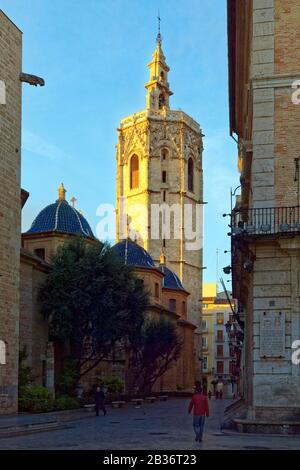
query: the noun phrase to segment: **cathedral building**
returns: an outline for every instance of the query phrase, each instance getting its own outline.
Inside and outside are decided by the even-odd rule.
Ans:
[[[154,318],[161,316],[175,323],[178,332],[184,343],[180,358],[155,384],[155,391],[192,390],[195,379],[200,373],[198,326],[200,321],[202,258],[202,248],[192,251],[187,248],[184,229],[184,207],[187,202],[194,208],[202,203],[202,172],[201,168],[202,136],[198,124],[181,111],[171,111],[168,106],[171,93],[167,79],[168,69],[161,47],[160,34],[157,40],[157,46],[150,64],[150,80],[147,84],[147,109],[122,121],[120,126],[117,159],[117,243],[113,248],[124,262],[132,266],[136,275],[150,293],[150,303],[147,314]],[[0,81],[5,84],[7,105],[0,104],[0,166],[0,181],[2,200],[0,221],[0,414],[16,412],[18,407],[18,364],[19,350],[26,348],[28,356],[27,361],[31,368],[37,384],[46,386],[54,396],[57,376],[62,358],[49,338],[48,326],[41,314],[38,299],[38,288],[45,280],[51,266],[51,258],[59,246],[75,237],[83,237],[87,243],[94,243],[95,238],[87,220],[67,200],[64,185],[60,185],[56,201],[41,210],[33,222],[29,230],[21,235],[21,210],[30,194],[20,187],[21,109],[21,83],[22,33],[0,10],[0,25],[5,34],[0,36]],[[171,237],[152,239],[149,215],[153,204],[162,204],[178,204],[180,209],[180,231]],[[126,390],[131,388],[127,357],[123,353],[119,359],[105,361],[91,375],[87,385],[91,385],[96,375],[107,374],[121,375],[125,382]],[[127,234],[124,238],[120,225],[121,201],[125,197],[129,200],[126,221]],[[143,204],[146,209],[140,220],[134,212],[134,204]],[[28,79],[31,84],[43,83],[42,79],[27,75],[23,81]],[[133,240],[128,237],[130,224],[134,224],[137,236]]]
[[[156,264],[159,264],[160,255],[163,251],[166,262],[190,294],[187,303],[187,319],[197,327],[195,338],[195,370],[198,377],[201,372],[201,356],[200,335],[201,313],[202,271],[202,223],[201,214],[203,202],[202,161],[202,134],[199,124],[181,110],[171,110],[169,100],[172,93],[168,79],[169,69],[162,48],[162,42],[160,32],[157,37],[156,47],[149,65],[149,80],[146,84],[146,108],[121,120],[118,131],[117,158],[117,240],[124,238],[129,230],[131,237],[150,254]],[[198,232],[198,243],[190,244],[189,231]]]

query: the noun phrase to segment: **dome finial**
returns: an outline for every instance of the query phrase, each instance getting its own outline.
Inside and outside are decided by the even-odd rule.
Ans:
[[[64,187],[63,183],[61,183],[58,189],[58,199],[61,201],[65,201],[65,197],[66,189]]]
[[[164,253],[162,249],[160,256],[160,265],[165,265],[166,261],[166,258]]]

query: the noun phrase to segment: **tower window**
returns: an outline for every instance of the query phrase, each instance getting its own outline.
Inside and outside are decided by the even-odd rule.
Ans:
[[[167,240],[163,239],[163,246],[165,249],[166,245],[166,241]]]
[[[162,160],[166,160],[168,155],[168,150],[164,148],[161,152]]]
[[[165,104],[165,97],[163,93],[162,92],[159,96],[159,109],[161,109]]]
[[[164,171],[162,171],[162,182],[165,183],[166,183],[167,179],[167,173],[164,169]]]
[[[194,191],[194,166],[193,159],[191,158],[189,158],[188,163],[188,190],[192,192]]]
[[[130,164],[130,189],[138,188],[139,184],[139,160],[137,155],[135,154],[131,157]]]
[[[163,202],[166,202],[166,191],[163,191]]]
[[[158,298],[159,298],[159,284],[157,283],[155,283],[155,297]]]
[[[184,301],[182,301],[182,314],[185,315],[186,313],[186,302]]]
[[[163,78],[164,80],[164,73],[162,70],[160,74],[162,80]]]

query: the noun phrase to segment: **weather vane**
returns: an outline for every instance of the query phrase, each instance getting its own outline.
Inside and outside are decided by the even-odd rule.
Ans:
[[[160,26],[161,20],[160,13],[158,10],[158,17],[157,15],[158,23],[158,30],[157,41],[159,41],[160,43],[161,39]]]

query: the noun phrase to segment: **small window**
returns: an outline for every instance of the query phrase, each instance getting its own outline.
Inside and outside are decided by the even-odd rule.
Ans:
[[[133,189],[138,188],[139,184],[139,161],[138,156],[134,154],[131,158],[130,161],[130,189]]]
[[[206,320],[202,320],[202,326],[201,324],[202,328],[202,331],[205,331],[207,328],[207,321]]]
[[[191,192],[195,191],[194,190],[194,166],[193,159],[191,158],[189,158],[188,163],[188,190]]]
[[[224,372],[224,362],[222,361],[217,361],[217,373],[219,374],[223,374]]]
[[[207,309],[208,308],[208,304],[203,304],[203,309]]]
[[[217,345],[217,357],[223,357],[224,352],[223,349],[223,345]]]
[[[222,313],[217,313],[217,324],[224,324],[224,314]]]
[[[202,360],[203,370],[206,371],[208,370],[208,360],[207,356],[203,356]]]
[[[183,315],[186,314],[186,302],[184,301],[182,301],[182,313]]]
[[[176,299],[169,299],[169,310],[173,312],[176,312]]]
[[[162,148],[161,154],[162,160],[166,160],[168,156],[168,150],[164,148],[163,150]]]
[[[163,202],[166,202],[166,191],[163,191]]]
[[[158,298],[159,298],[159,284],[157,283],[155,283],[155,297]]]
[[[165,97],[163,93],[162,92],[159,96],[159,109],[161,109],[165,104]]]
[[[217,339],[218,341],[222,341],[224,340],[223,331],[224,330],[217,330]]]
[[[165,249],[166,245],[166,241],[167,240],[163,239],[163,246]]]
[[[36,256],[43,260],[45,260],[45,249],[43,248],[37,248],[39,249],[35,249],[34,252]]]
[[[166,183],[167,179],[167,172],[166,171],[162,171],[162,182],[165,183]]]
[[[202,336],[202,348],[205,349],[207,348],[207,338],[206,336]]]

